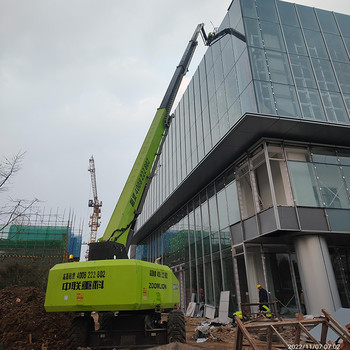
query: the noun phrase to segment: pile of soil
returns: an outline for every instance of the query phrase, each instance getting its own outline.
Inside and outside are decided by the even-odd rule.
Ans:
[[[47,313],[44,308],[45,293],[40,289],[33,287],[22,287],[10,286],[0,290],[0,349],[13,350],[57,350],[66,348],[65,344],[69,328],[74,315],[71,313]]]

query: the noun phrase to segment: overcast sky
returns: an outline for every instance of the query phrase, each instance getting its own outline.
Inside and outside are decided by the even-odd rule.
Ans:
[[[20,151],[26,152],[21,171],[13,178],[10,190],[0,194],[0,207],[10,197],[28,199],[39,198],[46,210],[74,210],[78,220],[85,220],[84,241],[88,241],[89,231],[87,224],[91,209],[86,206],[92,194],[88,161],[91,155],[95,157],[98,197],[103,201],[100,237],[107,224],[150,124],[181,56],[198,23],[205,23],[207,32],[220,24],[232,0],[146,0],[123,1],[113,0],[0,0],[0,158],[10,157]],[[350,14],[350,0],[298,0],[297,3]],[[186,77],[187,82],[191,78],[205,51],[201,41]]]

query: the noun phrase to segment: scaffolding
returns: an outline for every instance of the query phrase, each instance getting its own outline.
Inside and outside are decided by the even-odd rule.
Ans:
[[[13,259],[18,260],[20,259],[43,260],[47,261],[50,265],[57,263],[66,262],[69,254],[73,254],[75,260],[79,260],[82,238],[82,223],[76,226],[74,213],[70,212],[67,216],[64,211],[62,215],[57,209],[56,213],[41,211],[37,208],[30,208],[30,211],[26,213],[10,225],[5,226],[0,232],[0,260]]]

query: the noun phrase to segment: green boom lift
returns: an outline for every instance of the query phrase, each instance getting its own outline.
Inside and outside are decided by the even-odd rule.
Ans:
[[[187,71],[198,42],[197,38],[200,33],[206,45],[210,45],[226,34],[238,35],[234,32],[220,32],[207,38],[203,24],[199,24],[189,42],[154,118],[101,241],[90,244],[88,261],[59,264],[50,269],[46,293],[45,308],[47,312],[77,312],[78,316],[74,318],[67,340],[67,349],[72,350],[88,346],[94,349],[128,348],[186,341],[184,314],[177,309],[180,301],[180,287],[177,279],[169,267],[162,265],[128,258],[127,254],[137,217],[141,212],[150,183],[155,171],[171,120],[170,112],[182,80]],[[100,328],[95,331],[94,322],[90,312],[98,312]],[[161,311],[169,311],[167,321],[161,320]]]
[[[103,236],[100,242],[90,244],[88,261],[58,264],[50,270],[45,301],[45,309],[49,312],[73,311],[80,314],[74,318],[68,337],[68,350],[89,346],[96,349],[102,349],[163,344],[176,341],[185,342],[185,325],[183,313],[176,309],[179,305],[180,297],[179,282],[169,267],[162,265],[128,258],[126,254],[137,217],[141,211],[149,185],[158,161],[171,119],[170,112],[183,77],[186,73],[197,44],[198,35],[203,29],[203,24],[199,24],[196,29],[175,72],[160,106],[157,111]],[[100,329],[95,331],[93,319],[91,314],[94,310],[99,312]],[[161,320],[161,310],[169,311],[167,322]]]

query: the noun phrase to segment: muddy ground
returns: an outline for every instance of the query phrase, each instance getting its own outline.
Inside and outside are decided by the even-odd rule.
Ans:
[[[74,314],[70,313],[46,313],[44,306],[45,293],[39,289],[34,287],[8,287],[0,291],[0,350],[64,350],[67,334]],[[236,331],[231,325],[223,325],[210,328],[210,335],[206,341],[202,343],[197,343],[195,328],[207,319],[201,318],[186,318],[186,327],[187,345],[179,345],[170,344],[160,348],[171,350],[189,350],[194,348],[222,350],[233,349]]]

